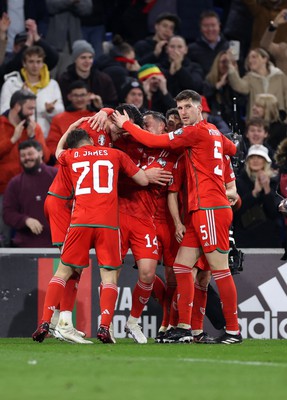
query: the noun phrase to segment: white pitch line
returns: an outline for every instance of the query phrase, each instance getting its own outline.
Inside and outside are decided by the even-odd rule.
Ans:
[[[106,357],[110,360],[114,359],[116,361],[125,361],[129,362],[134,361],[144,361],[142,362],[149,361],[147,362],[156,361],[161,361],[166,360],[174,362],[180,362],[201,363],[227,364],[238,365],[253,366],[264,367],[287,368],[287,363],[278,363],[270,362],[252,361],[230,360],[211,359],[191,358],[169,358],[149,357],[110,357]]]
[[[181,361],[188,362],[197,362],[206,363],[227,364],[240,365],[244,365],[270,367],[287,367],[287,364],[285,363],[264,362],[256,361],[249,361],[231,360],[203,359],[190,358],[186,359],[181,359]]]

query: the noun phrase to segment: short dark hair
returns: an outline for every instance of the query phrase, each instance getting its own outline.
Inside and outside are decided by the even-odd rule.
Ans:
[[[269,132],[269,126],[268,122],[261,118],[259,118],[255,117],[250,119],[246,122],[245,131],[246,133],[251,125],[252,126],[263,127],[263,129],[267,132]]]
[[[165,117],[162,113],[155,111],[149,110],[145,112],[144,111],[143,117],[147,116],[148,115],[154,116],[153,117],[154,119],[162,122],[166,125],[167,122]]]
[[[19,151],[22,150],[32,147],[34,148],[38,151],[43,151],[43,147],[42,146],[38,141],[31,139],[21,142],[18,146],[18,149]]]
[[[75,80],[77,81],[73,81],[68,87],[68,94],[72,92],[75,89],[86,89],[88,92],[88,88],[87,85],[84,81],[80,80]]]
[[[170,115],[174,115],[178,117],[180,117],[179,113],[177,109],[178,108],[171,108],[167,110],[166,115],[166,117],[167,121]]]
[[[27,90],[22,89],[22,90],[15,91],[11,97],[10,102],[10,109],[15,108],[13,107],[17,104],[22,105],[28,100],[36,100],[36,95],[31,92]]]
[[[24,50],[24,51],[22,55],[22,62],[24,62],[25,61],[27,56],[37,55],[38,57],[43,59],[44,60],[46,56],[45,52],[42,47],[38,46],[31,46]]]
[[[131,104],[125,104],[127,103],[120,105],[115,109],[118,111],[122,114],[124,114],[124,110],[125,110],[130,118],[131,119],[132,119],[134,123],[138,125],[142,128],[143,128],[144,124],[143,117],[141,113],[137,107],[135,105]]]
[[[173,22],[174,24],[175,31],[177,31],[178,30],[181,23],[181,21],[179,17],[175,14],[167,12],[163,12],[158,15],[155,21],[155,24],[159,23],[164,20],[167,20]]]
[[[76,148],[80,147],[81,142],[91,142],[91,139],[87,132],[84,129],[78,128],[69,133],[66,140],[66,144],[68,148]]]
[[[182,91],[175,97],[175,101],[189,100],[190,99],[193,101],[199,102],[201,105],[201,97],[197,92],[192,90],[187,89]]]
[[[218,14],[213,10],[207,10],[203,11],[200,15],[200,17],[199,21],[201,25],[203,19],[207,18],[211,18],[213,17],[217,19],[220,24],[220,18]]]

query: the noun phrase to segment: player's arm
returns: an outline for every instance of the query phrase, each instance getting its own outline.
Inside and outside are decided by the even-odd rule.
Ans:
[[[139,170],[136,174],[131,177],[135,183],[136,182],[138,185],[143,186],[147,186],[149,183],[148,177],[142,169],[139,169]]]
[[[223,135],[222,134],[223,150],[223,154],[227,155],[232,156],[236,155],[237,151],[237,148],[235,144],[229,139]]]
[[[61,138],[58,143],[55,154],[55,156],[58,160],[60,154],[64,149],[65,144],[68,136],[70,132],[74,130],[83,122],[89,119],[89,117],[84,117],[82,118],[81,118],[72,124],[71,124],[67,130]]]
[[[139,142],[149,147],[156,148],[170,148],[170,140],[168,134],[163,134],[158,136],[140,128],[136,125],[130,122],[129,118],[126,112],[124,110],[124,116],[117,111],[115,111],[112,118],[115,124],[120,128],[122,128],[129,133]]]
[[[168,203],[168,207],[174,223],[175,229],[175,238],[180,244],[186,231],[186,229],[181,220],[179,211],[178,196],[178,192],[168,192],[167,203]]]

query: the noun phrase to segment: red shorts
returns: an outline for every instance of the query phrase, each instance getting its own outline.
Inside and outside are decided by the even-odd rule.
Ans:
[[[179,243],[176,240],[174,235],[175,231],[174,225],[169,225],[162,221],[155,221],[157,239],[158,241],[159,259],[163,258],[163,264],[166,266],[173,266],[176,255],[179,247]]]
[[[97,228],[85,227],[69,227],[67,234],[61,253],[61,260],[63,264],[76,268],[85,268],[89,266],[89,251],[92,247],[95,249],[99,267],[102,267],[110,269],[118,269],[121,265],[120,237],[118,229],[103,228],[101,227]]]
[[[52,195],[47,195],[44,205],[44,210],[45,216],[49,223],[51,232],[52,244],[56,246],[61,246],[64,242],[68,227],[69,227],[71,218],[71,214],[72,200],[62,199]]]
[[[147,220],[139,219],[133,216],[124,213],[120,213],[120,231],[121,235],[122,257],[123,260],[130,248],[136,261],[144,258],[157,260],[159,259],[158,250],[158,246],[156,234],[155,227],[152,220]]]
[[[198,210],[191,213],[191,218],[182,242],[180,246],[199,248],[201,247],[204,253],[208,253],[217,250],[224,253],[229,253],[229,229],[232,222],[232,218],[233,216],[231,208],[217,208],[215,209]]]

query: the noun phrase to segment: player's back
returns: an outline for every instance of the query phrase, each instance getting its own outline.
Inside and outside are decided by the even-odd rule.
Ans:
[[[79,148],[67,150],[60,155],[58,162],[69,165],[70,170],[75,193],[75,203],[72,215],[71,224],[83,226],[99,226],[118,227],[118,198],[117,187],[119,170],[122,169],[131,176],[136,172],[130,165],[128,156],[121,152],[115,149],[102,147],[96,148],[90,144]]]

